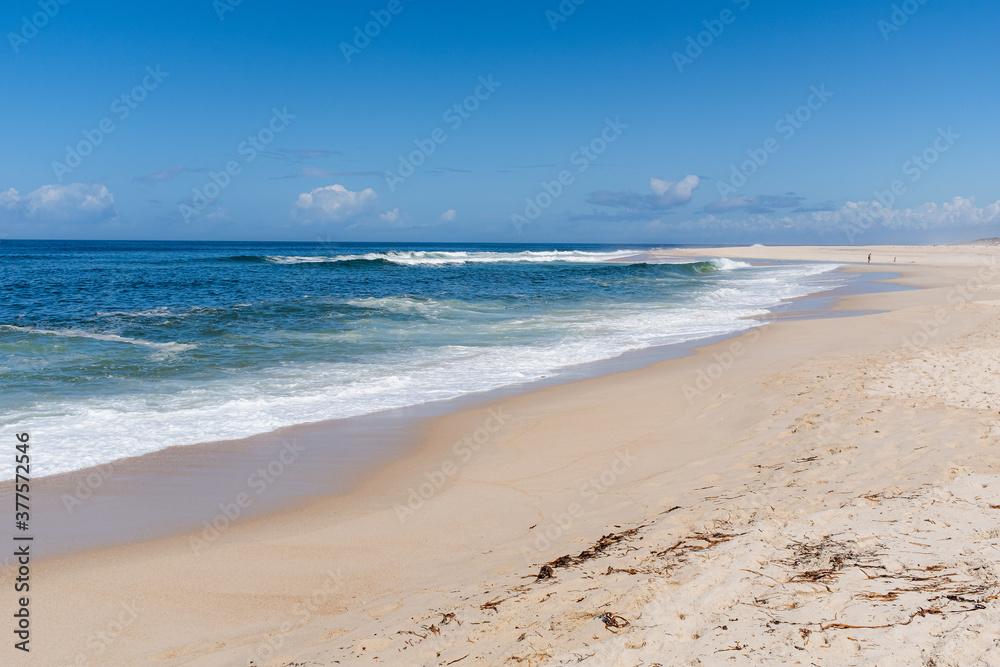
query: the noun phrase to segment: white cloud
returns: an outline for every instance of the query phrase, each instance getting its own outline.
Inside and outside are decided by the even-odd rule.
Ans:
[[[440,215],[440,220],[444,222],[450,222],[455,220],[457,215],[456,210],[450,208]]]
[[[221,207],[217,207],[216,209],[206,215],[206,220],[230,220],[230,212],[227,208]]]
[[[377,202],[377,194],[371,187],[357,192],[351,191],[339,184],[317,188],[308,193],[300,194],[292,209],[292,217],[307,224],[332,222],[337,223],[356,220],[372,213]]]
[[[398,207],[380,215],[379,218],[390,223],[398,221],[400,216]]]
[[[114,197],[104,185],[94,184],[75,183],[71,184],[44,185],[22,197],[16,189],[12,188],[0,194],[0,210],[8,211],[15,221],[58,222],[91,222],[109,219],[115,216]]]
[[[657,208],[665,208],[682,205],[691,201],[694,190],[700,185],[700,178],[695,175],[689,175],[677,182],[666,181],[655,177],[650,177],[650,187],[656,198]]]
[[[328,177],[333,173],[329,170],[311,166],[306,166],[301,170],[300,175],[309,178],[323,178]]]
[[[771,213],[778,208],[799,208],[806,198],[790,193],[783,195],[745,195],[719,200],[705,207],[705,212],[718,212],[723,213],[741,210],[750,213]]]
[[[136,182],[144,183],[148,185],[154,185],[160,183],[172,181],[181,174],[193,171],[192,169],[182,165],[174,165],[176,166],[167,167],[155,173],[137,177],[133,179]]]
[[[885,206],[878,202],[847,202],[839,208],[832,210],[806,211],[784,215],[760,214],[730,219],[725,219],[710,215],[678,225],[681,229],[736,229],[743,230],[846,233],[851,239],[869,230],[902,231],[965,229],[990,225],[1000,225],[1000,201],[981,207],[976,206],[974,197],[967,198],[959,196],[941,204],[929,202],[913,208],[899,209]]]
[[[18,191],[14,188],[9,188],[7,191],[0,193],[0,208],[8,210],[12,210],[16,207],[19,200],[20,199]]]
[[[978,226],[1000,222],[1000,200],[981,208],[976,206],[974,197],[967,198],[959,196],[940,205],[930,202],[912,209],[898,210],[884,207],[872,202],[871,207],[877,207],[884,225],[889,228],[925,229],[949,226]]]
[[[649,182],[652,194],[642,195],[630,190],[624,191],[609,191],[605,190],[593,192],[588,196],[587,201],[592,204],[617,209],[626,217],[636,217],[630,214],[663,211],[689,203],[700,183],[700,178],[695,175],[688,175],[679,181],[674,182],[652,177]]]

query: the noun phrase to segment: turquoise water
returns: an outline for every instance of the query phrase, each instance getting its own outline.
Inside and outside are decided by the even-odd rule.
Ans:
[[[4,241],[0,246],[0,423],[8,430],[26,430],[46,446],[35,449],[36,476],[76,469],[171,446],[242,437],[297,423],[351,416],[452,397],[551,376],[568,367],[618,356],[627,351],[740,331],[754,324],[744,318],[765,313],[785,299],[840,286],[845,279],[828,264],[753,266],[727,260],[654,264],[643,246],[430,245]]]

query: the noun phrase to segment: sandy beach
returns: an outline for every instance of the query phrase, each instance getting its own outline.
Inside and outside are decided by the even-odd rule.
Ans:
[[[227,521],[225,513],[243,505],[240,493],[203,513],[217,528],[39,561],[33,565],[32,652],[22,665],[300,666],[305,665],[555,665],[646,666],[743,664],[862,665],[1000,665],[1000,248],[983,246],[718,248],[669,251],[671,256],[843,262],[846,271],[899,273],[894,283],[920,288],[844,297],[835,308],[873,313],[839,318],[783,319],[643,369],[551,386],[427,421],[414,452],[379,469],[351,493],[312,500],[291,510]],[[2,579],[8,587],[15,570],[6,567]]]

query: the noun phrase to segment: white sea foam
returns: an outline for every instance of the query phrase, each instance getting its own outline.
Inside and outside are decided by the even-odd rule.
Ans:
[[[606,359],[634,349],[741,330],[752,325],[742,317],[765,312],[751,309],[730,312],[681,309],[650,311],[623,308],[606,316],[565,317],[573,328],[565,339],[537,345],[451,346],[404,355],[384,354],[366,364],[322,363],[290,364],[235,381],[219,381],[196,387],[169,386],[140,395],[94,398],[48,406],[46,412],[31,415],[32,429],[44,434],[46,445],[35,457],[39,473],[50,474],[153,451],[169,446],[244,437],[291,424],[352,416],[497,388],[506,385],[540,379],[569,366]]]
[[[471,303],[454,299],[436,299],[425,297],[418,298],[399,296],[373,297],[347,300],[344,303],[355,307],[392,312],[407,315],[416,315],[433,318],[444,316],[469,316],[479,313],[486,313],[504,310],[504,305],[496,303]]]
[[[197,348],[196,344],[173,342],[155,342],[126,337],[114,334],[107,334],[91,332],[79,329],[64,329],[58,330],[16,326],[12,325],[0,325],[0,329],[32,334],[72,338],[82,338],[108,342],[120,343],[143,347],[147,347],[166,352],[181,352]]]
[[[748,268],[752,266],[751,264],[739,261],[731,260],[727,258],[719,258],[710,260],[710,263],[714,264],[719,270],[732,270],[742,268]]]
[[[382,260],[401,265],[436,265],[482,263],[508,263],[529,262],[536,263],[559,262],[592,263],[616,261],[641,256],[643,251],[627,250],[607,252],[562,251],[528,251],[513,253],[491,252],[437,251],[416,251],[369,253],[356,255],[306,256],[265,256],[266,261],[279,264],[326,263],[365,260],[371,261]]]
[[[738,332],[757,324],[755,320],[781,301],[842,284],[832,265],[783,265],[762,270],[738,271],[748,265],[719,259],[716,266],[732,272],[712,290],[683,304],[616,303],[597,309],[555,309],[515,320],[473,322],[458,312],[479,306],[458,301],[393,297],[352,300],[352,305],[432,315],[434,331],[451,326],[479,326],[494,344],[415,348],[375,354],[361,362],[288,362],[270,369],[228,373],[210,382],[190,384],[180,380],[161,380],[147,391],[119,395],[48,401],[30,414],[8,414],[0,418],[2,424],[12,426],[28,423],[46,445],[35,454],[36,474],[54,474],[178,445],[245,437],[292,424],[346,417],[452,397],[547,377],[571,366],[612,358],[632,350]],[[5,325],[4,329],[47,335],[76,337],[176,351],[194,348],[184,343],[158,343],[84,331],[35,329]],[[526,345],[515,343],[514,334],[530,339]]]
[[[174,317],[183,316],[183,314],[176,314],[171,312],[169,308],[165,307],[158,307],[153,309],[138,311],[117,311],[103,312],[99,311],[94,314],[100,317]]]

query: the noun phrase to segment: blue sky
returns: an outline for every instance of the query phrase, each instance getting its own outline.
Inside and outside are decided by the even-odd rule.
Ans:
[[[996,176],[1000,6],[992,0],[812,3],[754,0],[613,3],[593,0],[485,3],[390,0],[272,4],[257,0],[184,0],[168,3],[11,0],[4,4],[0,58],[4,95],[0,169],[0,237],[21,238],[716,243],[919,243],[1000,235],[1000,183]]]

